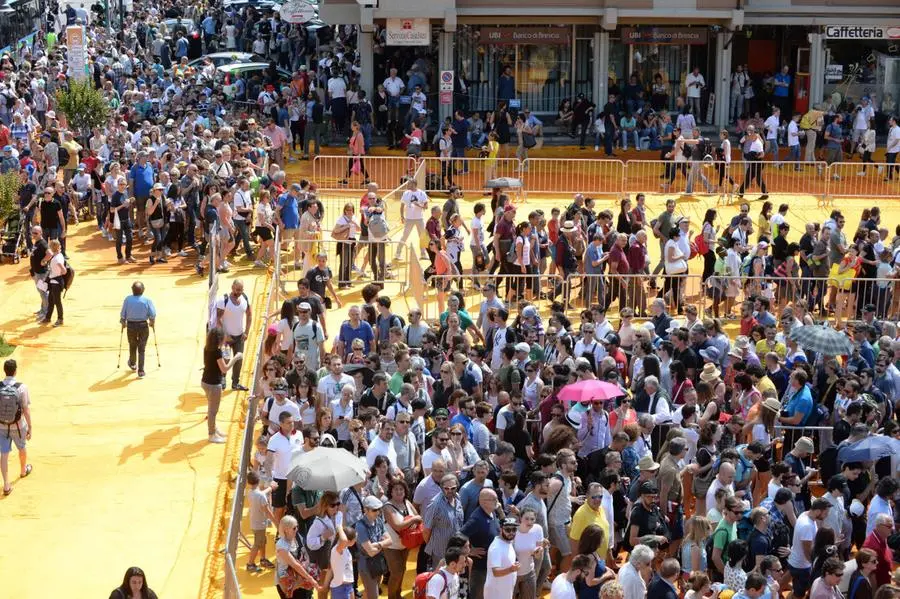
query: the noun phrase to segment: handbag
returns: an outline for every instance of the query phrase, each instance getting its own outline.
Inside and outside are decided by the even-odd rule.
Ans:
[[[378,580],[386,574],[388,570],[386,558],[382,550],[376,556],[368,556],[365,561],[367,573],[374,579]],[[370,526],[364,515],[361,521],[368,531],[370,540],[374,539],[373,532],[374,526]]]
[[[343,225],[333,229],[331,233],[332,239],[340,241],[345,241],[349,239],[350,235],[351,225]]]
[[[536,139],[534,135],[535,134],[523,132],[522,135],[522,143],[525,148],[528,149],[532,148],[536,146]]]
[[[121,225],[121,221],[117,210],[114,214],[113,221],[113,229],[118,230],[122,229]]]
[[[162,228],[164,224],[164,220],[162,219],[153,219],[148,222],[150,222],[150,226],[155,229],[160,229]]]
[[[424,530],[422,522],[417,522],[416,524],[402,529],[398,532],[402,544],[406,549],[411,549],[419,547],[424,544]],[[404,523],[415,517],[413,516],[407,516],[404,519]]]
[[[295,590],[300,589],[311,590],[315,587],[293,569],[289,567],[284,575],[278,578],[278,585],[287,596],[292,596]],[[311,560],[301,536],[298,530],[296,537],[298,545],[297,552],[295,556],[305,571],[315,580],[319,580],[321,574],[321,570],[318,565]]]
[[[360,157],[354,157],[351,169],[351,174],[358,174],[362,172]]]
[[[323,538],[321,547],[318,549],[309,549],[307,550],[310,560],[323,570],[329,568],[330,564],[330,555],[333,544],[333,540],[324,540]],[[325,521],[321,517],[316,517],[317,520]]]

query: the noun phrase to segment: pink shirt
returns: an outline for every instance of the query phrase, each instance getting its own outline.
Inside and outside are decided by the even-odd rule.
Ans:
[[[263,130],[263,134],[271,140],[273,149],[279,149],[286,143],[287,139],[285,134],[282,128],[276,126],[274,127],[268,127]]]

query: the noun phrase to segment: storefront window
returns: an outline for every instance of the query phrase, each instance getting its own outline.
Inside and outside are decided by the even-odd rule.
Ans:
[[[572,76],[572,54],[573,44],[571,27],[514,27],[460,26],[456,37],[457,67],[469,82],[470,109],[477,111],[493,110],[500,96],[517,102],[520,108],[529,107],[533,112],[555,114],[562,100],[571,97],[575,88]],[[587,51],[578,60],[589,62],[591,58],[590,44],[577,46]],[[589,73],[584,75],[588,89],[591,85]],[[503,72],[508,67],[512,82]]]
[[[881,130],[888,114],[895,113],[897,108],[897,100],[900,95],[900,57],[897,41],[885,40],[828,40],[825,47],[826,61],[824,88],[824,102],[829,109],[848,109],[859,102],[862,97],[869,97],[876,112],[883,113],[876,117],[877,128]]]

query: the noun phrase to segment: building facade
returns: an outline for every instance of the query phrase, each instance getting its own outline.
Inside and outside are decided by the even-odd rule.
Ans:
[[[728,125],[737,90],[732,77],[739,64],[764,81],[754,86],[763,94],[772,93],[771,81],[787,65],[790,73],[789,104],[792,112],[803,111],[833,95],[856,99],[868,95],[883,112],[895,112],[900,88],[900,10],[895,0],[728,0],[378,0],[376,6],[362,6],[359,0],[321,0],[320,15],[328,23],[360,25],[362,87],[372,93],[393,56],[412,52],[426,89],[444,117],[455,107],[473,111],[493,110],[498,99],[508,99],[512,108],[530,108],[534,113],[554,115],[563,101],[583,94],[601,106],[611,91],[627,95],[635,79],[648,92],[642,100],[670,110],[685,91],[685,77],[696,66],[707,82],[701,99],[703,120],[721,127]],[[754,98],[742,108],[753,110]]]

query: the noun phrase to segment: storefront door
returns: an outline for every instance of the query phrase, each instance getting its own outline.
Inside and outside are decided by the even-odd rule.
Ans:
[[[643,86],[650,94],[657,72],[661,75],[664,83],[668,86],[668,97],[664,108],[672,111],[675,107],[675,98],[682,93],[682,82],[689,69],[691,50],[691,45],[659,44],[630,44],[629,48],[628,63],[628,73],[638,75]],[[619,84],[622,89],[628,82],[627,78]]]

